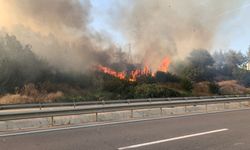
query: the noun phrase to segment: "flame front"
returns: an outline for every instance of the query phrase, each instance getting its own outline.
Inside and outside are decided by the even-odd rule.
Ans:
[[[139,76],[146,75],[150,75],[151,73],[151,72],[148,66],[146,64],[146,67],[145,65],[143,69],[138,69],[131,71],[131,72],[130,76],[129,81],[133,81],[132,82],[136,81],[136,80]]]
[[[167,72],[169,68],[170,63],[170,59],[167,57],[165,57],[161,63],[161,64],[158,69],[158,71],[165,72]]]
[[[145,75],[149,75],[154,76],[155,74],[156,73],[152,73],[148,65],[145,65],[143,69],[139,69],[133,70],[129,73],[131,74],[126,74],[126,72],[118,72],[110,68],[100,65],[96,68],[98,68],[98,70],[102,72],[118,78],[124,80],[128,77],[127,79],[132,82],[136,81],[136,79],[140,76]],[[170,63],[170,59],[167,57],[165,57],[162,61],[157,71],[166,72],[168,71]]]
[[[116,77],[120,79],[125,79],[126,75],[125,72],[117,72],[114,70],[110,68],[99,65],[98,68],[98,70],[102,72],[110,75]]]

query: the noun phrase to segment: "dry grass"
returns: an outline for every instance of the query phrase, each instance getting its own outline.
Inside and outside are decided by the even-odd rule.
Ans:
[[[63,93],[59,91],[57,92],[55,92],[49,93],[44,90],[38,90],[34,84],[26,84],[19,92],[15,94],[7,94],[1,97],[0,98],[0,104],[15,104],[30,103],[47,102],[52,102],[59,98],[63,96]]]
[[[201,82],[194,84],[193,92],[192,90],[193,95],[198,96],[205,96],[212,95],[212,94],[209,89],[209,82]]]
[[[247,88],[239,84],[238,83],[237,81],[233,80],[230,80],[226,81],[222,81],[218,83],[220,87],[220,90],[221,94],[249,94],[250,92],[250,88]]]

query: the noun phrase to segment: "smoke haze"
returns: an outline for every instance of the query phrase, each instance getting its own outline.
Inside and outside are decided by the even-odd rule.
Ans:
[[[64,71],[75,71],[82,72],[84,71],[99,61],[99,54],[104,52],[100,50],[109,49],[112,47],[112,43],[106,37],[94,32],[90,32],[87,26],[91,20],[90,15],[91,3],[87,0],[80,1],[76,0],[11,0],[0,0],[0,25],[5,32],[13,34],[23,43],[32,45],[32,49],[35,54],[48,61],[52,65],[58,67]],[[105,47],[102,45],[109,45]]]
[[[228,19],[228,11],[244,5],[244,0],[203,0],[205,1],[196,0],[127,0],[127,3],[122,5],[118,1],[114,3],[115,11],[110,17],[114,17],[112,23],[116,29],[124,35],[128,41],[135,43],[134,53],[141,62],[148,65],[155,70],[159,66],[162,59],[167,56],[173,58],[184,58],[191,50],[201,48],[210,49],[213,44],[213,40],[218,28],[224,21]],[[32,45],[32,49],[35,54],[45,59],[54,66],[66,71],[78,71],[83,72],[94,64],[101,63],[105,64],[111,57],[105,54],[113,52],[116,48],[107,35],[92,31],[87,27],[91,20],[91,2],[86,0],[0,0],[0,26],[7,32],[16,35],[19,40],[23,43]]]
[[[240,7],[244,4],[244,0],[202,0],[204,1],[196,0],[135,0],[137,1],[131,0],[125,7],[121,4],[116,10],[118,14],[114,22],[115,27],[125,35],[129,41],[133,41],[135,44],[135,50],[137,55],[140,56],[144,63],[149,64],[152,68],[157,69],[162,59],[167,56],[171,56],[172,59],[177,58],[183,58],[189,54],[191,50],[200,48],[209,49],[213,46],[213,39],[220,25],[230,17],[233,15],[229,11]]]

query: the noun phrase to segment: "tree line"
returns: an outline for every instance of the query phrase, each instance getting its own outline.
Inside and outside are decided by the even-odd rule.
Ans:
[[[131,82],[126,80],[122,80],[96,70],[85,73],[67,72],[63,72],[49,65],[46,61],[39,58],[32,52],[32,45],[23,45],[17,40],[15,36],[6,35],[0,37],[0,94],[3,95],[7,93],[16,93],[26,84],[32,83],[41,91],[45,90],[48,92],[62,91],[65,95],[64,97],[58,100],[64,101],[71,100],[91,100],[114,99],[145,98],[187,96],[192,95],[193,84],[205,81],[210,82],[209,86],[211,93],[219,94],[217,82],[227,80],[236,80],[244,86],[249,87],[250,85],[250,72],[239,67],[244,62],[248,60],[248,56],[243,54],[239,51],[232,50],[224,51],[216,51],[212,53],[204,49],[193,50],[185,60],[179,60],[171,63],[170,70],[169,72],[157,72],[154,76],[150,75],[145,75],[139,76],[135,82]],[[123,58],[122,63],[126,65],[125,68],[134,68],[137,66],[135,65],[127,63]],[[113,66],[117,67],[120,63],[114,63]]]

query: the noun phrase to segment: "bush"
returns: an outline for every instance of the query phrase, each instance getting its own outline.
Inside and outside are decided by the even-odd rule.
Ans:
[[[139,84],[150,84],[155,83],[155,78],[153,76],[149,75],[142,75],[138,77],[137,76],[136,82]]]
[[[193,86],[193,85],[191,81],[187,79],[182,79],[181,81],[181,85],[183,89],[190,92],[191,90],[192,92]]]
[[[171,83],[176,82],[174,83],[179,82],[180,82],[180,81],[179,77],[175,75],[168,72],[168,73],[158,71],[155,76],[157,82],[162,83],[164,83],[173,82]]]
[[[208,84],[209,88],[209,91],[213,94],[219,94],[220,93],[219,90],[220,89],[218,84],[214,82],[212,82]]]
[[[135,93],[134,91],[135,98],[152,98],[169,97],[173,97],[180,96],[182,95],[178,92],[174,90],[170,89],[163,85],[155,84],[141,84],[143,85],[139,85],[135,87]]]

